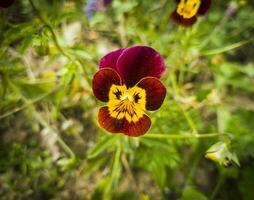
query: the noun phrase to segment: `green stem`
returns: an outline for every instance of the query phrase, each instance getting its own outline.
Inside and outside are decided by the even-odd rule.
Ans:
[[[211,200],[213,200],[217,195],[220,190],[220,189],[223,184],[225,180],[225,176],[222,174],[221,173],[218,181],[213,191],[211,196]]]
[[[70,60],[72,60],[71,56],[65,52],[59,43],[56,35],[53,29],[49,23],[44,19],[40,12],[36,7],[33,1],[31,0],[29,0],[30,4],[33,9],[35,13],[39,19],[45,26],[50,32],[52,34],[52,38],[58,50],[66,57]]]
[[[125,27],[125,18],[123,14],[120,18],[120,21],[118,29],[118,33],[120,37],[121,46],[124,47],[126,47],[127,43],[128,43],[127,40],[126,32]]]
[[[179,92],[176,79],[175,72],[172,72],[170,75],[170,80],[173,88],[174,94],[174,96],[178,96],[179,94]]]
[[[64,151],[70,155],[71,159],[75,159],[75,155],[74,153],[69,147],[58,134],[46,121],[42,116],[41,114],[36,111],[34,107],[32,107],[33,115],[35,118],[41,125],[50,130],[50,133],[55,136],[56,136],[58,142]]]
[[[120,169],[121,167],[121,158],[122,148],[120,142],[120,140],[119,139],[116,143],[115,149],[115,153],[114,158],[112,162],[111,172],[110,176],[110,180],[107,186],[104,191],[103,198],[103,200],[110,200],[111,198],[112,192],[115,190],[119,180],[121,173]]]
[[[36,8],[35,4],[34,4],[33,0],[29,0],[30,3],[35,13],[39,19],[50,32],[52,36],[52,39],[56,47],[62,55],[66,57],[69,61],[73,61],[74,60],[71,55],[64,50],[61,46],[58,41],[57,36],[54,30],[50,24],[41,14],[40,10]],[[86,77],[88,81],[88,85],[89,83],[91,86],[91,81],[89,77],[90,77],[88,72],[87,71],[85,67],[82,67],[82,70]],[[81,66],[83,66],[83,62],[79,59],[77,59]]]
[[[205,48],[208,44],[212,38],[214,38],[215,35],[219,32],[220,32],[221,28],[224,26],[228,19],[228,17],[229,16],[225,15],[224,16],[220,22],[213,30],[206,39],[204,39],[200,46],[200,49]]]
[[[196,170],[197,170],[201,155],[199,149],[200,151],[200,143],[198,140],[198,142],[194,144],[193,149],[193,155],[190,159],[191,163],[190,170],[188,172],[187,178],[186,180],[185,187],[189,187],[187,186],[192,185],[194,176],[195,176]]]
[[[185,111],[179,103],[178,105],[179,107],[183,113],[185,118],[186,118],[188,124],[194,133],[198,134],[197,129],[195,124],[191,118],[188,112]]]
[[[178,106],[181,110],[183,112],[185,119],[186,117],[187,122],[194,133],[198,133],[196,128],[195,124],[191,118],[188,112],[185,111],[180,104],[180,102],[179,104],[176,100],[176,102]],[[171,72],[170,78],[173,88],[175,98],[176,97],[179,95],[179,90],[178,85],[176,80],[176,76],[174,72],[172,74]]]
[[[62,139],[58,134],[47,122],[40,113],[38,113],[33,105],[30,100],[23,96],[18,87],[8,78],[7,79],[8,83],[15,92],[20,94],[20,98],[24,101],[26,105],[30,104],[32,109],[33,115],[38,122],[44,127],[50,130],[50,133],[55,136],[56,136],[57,140],[59,144],[66,153],[70,155],[71,159],[75,159],[75,155],[71,149],[68,146]]]
[[[199,138],[203,139],[208,138],[212,138],[221,136],[221,134],[217,133],[211,133],[195,134],[192,133],[188,134],[156,134],[151,133],[147,134],[143,136],[140,137],[143,138],[147,138],[164,139],[199,139]],[[228,134],[223,134],[226,135]]]
[[[60,89],[62,85],[59,85],[57,86],[51,90],[47,92],[44,94],[43,94],[32,100],[28,100],[27,98],[26,102],[28,102],[20,107],[16,108],[15,109],[8,112],[2,115],[0,115],[0,119],[2,119],[11,115],[24,109],[33,104],[34,104],[39,101],[43,99],[53,93]]]

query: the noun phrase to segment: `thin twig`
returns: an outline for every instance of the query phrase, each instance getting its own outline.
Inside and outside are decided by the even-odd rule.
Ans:
[[[147,134],[143,136],[140,137],[143,138],[147,138],[164,139],[200,139],[198,138],[203,139],[217,137],[221,136],[222,134],[216,133],[210,133],[192,134],[194,133],[186,134],[156,134],[150,133],[148,134]],[[223,134],[223,135],[227,135],[228,134]]]
[[[44,94],[43,94],[32,100],[27,100],[27,103],[20,107],[16,108],[15,109],[8,112],[2,115],[0,115],[0,119],[2,119],[11,115],[17,112],[21,111],[25,109],[31,105],[36,103],[41,100],[53,93],[60,89],[62,85],[59,85],[53,89],[49,91]]]
[[[49,23],[43,18],[40,12],[36,7],[33,1],[31,0],[29,0],[30,4],[34,11],[36,15],[39,19],[45,26],[50,32],[52,34],[52,38],[58,50],[66,57],[70,60],[72,60],[71,56],[65,52],[59,43],[56,35],[53,29]]]

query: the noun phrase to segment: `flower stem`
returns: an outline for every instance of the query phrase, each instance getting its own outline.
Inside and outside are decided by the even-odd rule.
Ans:
[[[180,108],[184,115],[184,117],[185,117],[188,124],[192,130],[192,132],[198,134],[198,132],[195,124],[187,111],[184,110],[182,106],[178,103],[179,108]]]
[[[52,38],[57,48],[62,54],[63,55],[69,59],[70,60],[72,60],[71,56],[63,50],[63,49],[59,43],[56,35],[52,27],[44,18],[41,14],[39,10],[36,7],[33,1],[31,0],[29,0],[30,4],[33,9],[33,10],[39,19],[45,26],[50,32],[52,34]]]
[[[196,134],[190,133],[192,134],[157,134],[149,133],[151,134],[147,134],[141,137],[142,138],[147,138],[164,139],[195,139],[195,138],[197,139],[201,138],[201,139],[217,137],[221,136],[223,134],[215,133],[210,133]],[[226,135],[225,133],[224,135]]]
[[[23,102],[25,102],[25,105],[28,105],[32,112],[33,117],[40,123],[43,127],[48,129],[52,135],[52,136],[56,136],[58,142],[62,149],[69,155],[71,159],[75,160],[75,155],[73,151],[70,148],[63,140],[55,129],[51,127],[49,123],[45,120],[41,113],[38,112],[33,104],[34,102],[30,102],[32,101],[28,99],[24,96],[22,94],[20,91],[20,90],[7,76],[7,80],[9,85],[13,90],[14,91],[18,94],[20,94],[20,97]]]
[[[215,198],[219,192],[221,187],[223,184],[225,180],[225,176],[222,174],[220,174],[219,178],[213,192],[212,191],[211,200],[215,199]]]
[[[15,108],[15,109],[1,115],[0,114],[0,119],[2,119],[11,115],[15,113],[25,109],[31,105],[32,105],[38,102],[46,97],[59,90],[62,86],[63,85],[59,85],[57,86],[51,90],[43,94],[32,100],[29,100],[27,99],[25,104],[19,107]]]

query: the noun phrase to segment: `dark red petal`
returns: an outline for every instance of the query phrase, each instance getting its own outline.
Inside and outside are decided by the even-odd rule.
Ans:
[[[99,125],[106,130],[112,133],[118,133],[122,132],[122,131],[124,127],[124,119],[119,120],[115,118],[112,118],[109,113],[108,108],[108,107],[104,106],[106,107],[102,107],[99,109],[98,118]]]
[[[109,5],[112,1],[113,0],[104,0],[103,2],[105,6]]]
[[[116,69],[116,64],[119,57],[122,53],[124,49],[125,48],[120,48],[122,49],[119,49],[115,51],[113,51],[109,53],[102,58],[101,59],[99,64],[100,68],[111,68]]]
[[[198,11],[198,14],[202,15],[205,14],[210,7],[211,5],[211,0],[201,0],[201,4]]]
[[[92,82],[92,87],[94,95],[100,100],[106,102],[109,100],[109,96],[108,98],[110,88],[112,85],[113,84],[117,85],[121,85],[121,79],[117,72],[114,69],[110,68],[102,68],[104,69],[100,69],[94,76]]]
[[[112,133],[122,133],[129,136],[139,136],[144,134],[149,130],[151,123],[151,121],[149,117],[145,115],[143,115],[143,117],[139,119],[139,121],[135,123],[133,122],[129,123],[125,118],[120,120],[115,118],[112,118],[109,113],[108,108],[107,106],[100,108],[98,115],[98,121],[100,126],[106,130]]]
[[[145,134],[149,129],[151,125],[151,121],[149,117],[147,115],[143,115],[143,117],[138,120],[140,121],[134,122],[136,123],[132,122],[131,123],[124,119],[124,126],[123,133],[126,135],[134,137],[140,136]]]
[[[10,6],[14,3],[14,0],[0,0],[0,7],[6,8]]]
[[[131,87],[135,85],[139,80],[147,76],[157,77],[159,78],[165,70],[165,66],[164,61],[161,55],[156,51],[153,48],[145,46],[135,46],[127,48],[123,51],[117,62],[117,71],[125,83],[126,83],[127,87]]]
[[[197,18],[198,17],[194,16],[191,18],[184,18],[180,15],[178,14],[176,10],[171,14],[171,19],[180,25],[185,26],[190,26],[194,24],[197,20]]]
[[[146,77],[142,79],[141,80],[137,85],[137,86],[142,88],[145,89],[146,93],[146,110],[151,110],[149,111],[157,110],[162,104],[165,98],[166,94],[166,89],[162,83],[158,78],[150,77]]]

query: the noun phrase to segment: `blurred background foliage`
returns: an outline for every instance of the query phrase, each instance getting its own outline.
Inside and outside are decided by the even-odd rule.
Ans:
[[[0,169],[0,199],[9,200],[27,199],[42,200],[50,199],[135,200],[204,200],[209,199],[254,200],[254,174],[254,48],[253,42],[254,24],[254,5],[253,0],[221,1],[214,0],[208,13],[190,28],[180,27],[169,19],[170,13],[177,7],[174,0],[113,0],[111,4],[97,12],[85,13],[86,0],[16,0],[12,6],[6,9],[0,8]],[[92,94],[91,80],[98,67],[98,60],[109,51],[132,45],[148,45],[159,51],[165,59],[167,70],[162,80],[167,88],[167,96],[160,110],[149,114],[153,122],[151,130],[144,137],[134,138],[106,133],[97,126],[97,111],[100,105]]]

